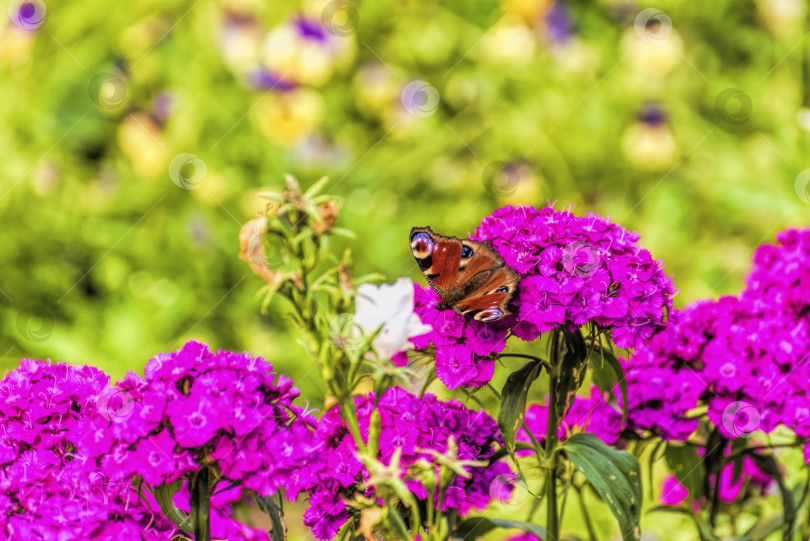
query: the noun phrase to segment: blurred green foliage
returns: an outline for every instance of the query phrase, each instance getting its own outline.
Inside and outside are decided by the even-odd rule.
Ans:
[[[652,6],[621,1],[459,0],[356,3],[138,0],[114,4],[97,0],[46,3],[43,20],[24,30],[15,1],[0,26],[0,242],[0,353],[5,369],[24,356],[98,365],[116,377],[192,337],[216,347],[254,351],[267,357],[301,386],[305,397],[318,403],[325,392],[319,370],[313,370],[275,304],[261,317],[254,294],[262,283],[237,256],[239,225],[256,215],[261,187],[281,187],[286,171],[308,184],[323,175],[331,176],[330,191],[344,199],[339,225],[358,232],[352,246],[357,271],[419,278],[405,238],[412,225],[429,225],[442,234],[468,235],[483,216],[505,203],[576,204],[575,212],[604,214],[641,233],[645,246],[664,261],[681,291],[677,303],[738,291],[753,249],[781,228],[808,224],[807,160],[810,108],[807,7],[801,0],[687,2],[668,0]]]

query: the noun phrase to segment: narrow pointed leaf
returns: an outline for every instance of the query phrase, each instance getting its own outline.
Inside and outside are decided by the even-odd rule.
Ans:
[[[539,525],[523,522],[510,520],[479,517],[473,517],[465,520],[459,524],[454,535],[453,539],[461,539],[465,541],[473,541],[482,537],[486,534],[497,528],[508,529],[519,529],[525,532],[531,533],[541,539],[546,539],[547,534],[546,529]]]
[[[691,499],[696,500],[703,496],[703,480],[705,473],[702,457],[698,456],[696,447],[692,445],[678,445],[672,442],[668,442],[665,453],[665,458],[670,470],[675,476],[683,487],[687,489]]]
[[[642,494],[640,467],[636,458],[629,453],[614,449],[592,434],[586,433],[579,433],[573,435],[563,443],[562,448],[575,467],[583,474],[609,508],[618,521],[623,540],[636,540],[640,538],[640,518]]]
[[[526,408],[528,392],[532,384],[538,376],[542,367],[541,362],[531,361],[516,371],[510,374],[502,390],[502,400],[498,418],[498,425],[503,435],[508,452],[516,463],[516,459],[514,455],[515,439],[517,432],[523,421]]]
[[[164,516],[173,522],[179,528],[185,532],[191,533],[191,524],[189,516],[184,512],[176,507],[173,502],[173,497],[180,489],[182,485],[182,479],[178,479],[172,483],[159,485],[154,490],[153,494]]]

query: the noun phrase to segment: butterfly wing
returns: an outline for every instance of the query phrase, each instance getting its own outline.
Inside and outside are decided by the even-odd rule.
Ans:
[[[515,290],[518,276],[513,270],[506,266],[500,255],[487,243],[434,234],[428,226],[411,229],[410,240],[413,255],[431,287],[443,298],[437,309],[450,308],[466,316],[483,321],[493,321],[499,319],[508,313],[506,307]]]
[[[420,269],[431,286],[443,299],[449,294],[456,281],[458,268],[461,257],[461,250],[460,241],[451,237],[444,237],[434,234],[428,226],[424,228],[413,228],[410,235],[410,242],[413,254]]]
[[[495,321],[509,314],[507,306],[515,292],[519,278],[516,272],[507,266],[502,266],[489,273],[488,278],[479,288],[471,292],[457,303],[457,307],[460,312],[469,317],[482,321]]]

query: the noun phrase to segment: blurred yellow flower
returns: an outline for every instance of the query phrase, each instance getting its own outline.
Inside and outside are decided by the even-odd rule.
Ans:
[[[391,71],[381,64],[371,63],[363,66],[357,71],[352,83],[356,106],[362,112],[380,116],[395,103],[399,102],[401,87],[401,83]]]
[[[223,21],[220,32],[220,50],[224,61],[232,71],[239,75],[246,74],[256,67],[259,62],[263,35],[260,26],[251,19],[234,16],[226,15]]]
[[[505,13],[509,14],[513,14],[522,18],[528,21],[534,21],[545,13],[550,4],[550,0],[502,0],[502,8]]]
[[[629,63],[635,70],[649,74],[661,76],[668,74],[671,70],[682,62],[684,45],[679,33],[672,27],[658,31],[658,35],[651,33],[646,34],[636,28],[631,28],[627,30],[622,38],[620,46]]]
[[[675,160],[677,148],[676,142],[667,124],[655,125],[649,125],[642,122],[632,124],[626,129],[622,137],[622,150],[628,161],[640,169],[658,169],[672,165]]]
[[[801,0],[758,0],[757,4],[762,15],[763,20],[771,31],[775,34],[784,37],[793,35],[797,30],[801,31],[802,23],[805,19],[807,8],[805,1]]]
[[[353,38],[349,36],[342,36],[329,33],[319,22],[301,18],[276,27],[267,34],[262,45],[262,57],[264,66],[269,70],[285,80],[290,79],[302,84],[317,86],[323,85],[330,79],[336,66],[341,62],[352,56],[354,51]]]
[[[117,139],[122,152],[129,158],[137,175],[154,176],[165,171],[168,158],[163,133],[156,123],[152,120],[150,116],[142,112],[133,112],[124,119],[119,126]]]
[[[493,63],[505,62],[519,64],[524,64],[531,60],[537,48],[537,38],[531,29],[522,23],[503,23],[497,25],[484,37],[481,48],[484,58]]]
[[[311,89],[301,87],[279,94],[266,94],[255,110],[255,119],[259,128],[264,136],[270,141],[285,147],[292,147],[298,145],[320,125],[325,113],[325,103],[320,93]]]
[[[5,63],[13,65],[23,61],[29,58],[29,53],[35,34],[32,32],[10,25],[0,31],[0,58]]]

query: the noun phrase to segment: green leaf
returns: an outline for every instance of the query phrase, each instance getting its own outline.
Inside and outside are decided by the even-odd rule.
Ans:
[[[709,523],[706,519],[695,513],[689,509],[682,507],[676,506],[660,505],[649,510],[648,513],[659,512],[670,512],[685,515],[691,518],[695,524],[701,541],[718,541],[719,537],[715,536]]]
[[[286,528],[283,522],[283,511],[275,501],[272,496],[261,496],[254,492],[255,498],[260,510],[270,517],[272,524],[272,529],[268,532],[270,536],[271,541],[285,541],[287,537],[286,534]]]
[[[648,463],[648,477],[650,480],[654,479],[654,468],[660,458],[658,455],[660,448],[665,446],[667,442],[661,440],[656,442],[649,456]],[[652,481],[648,484],[649,490],[649,496],[651,499],[655,499],[655,495]],[[640,457],[640,453],[636,453],[636,456]],[[640,444],[636,447],[641,447],[641,442]]]
[[[508,455],[508,451],[504,448],[500,448],[487,458],[488,462],[491,464],[504,457]],[[517,441],[515,443],[515,449],[520,451],[525,450],[530,451],[534,450],[534,446],[528,443]]]
[[[602,391],[606,393],[612,393],[614,389],[615,385],[618,381],[615,371],[610,364],[606,362],[602,353],[602,349],[597,347],[600,354],[596,355],[596,351],[590,356],[589,361],[593,383]]]
[[[562,444],[562,448],[575,467],[584,475],[617,519],[623,539],[640,539],[639,525],[642,497],[640,467],[636,458],[629,453],[614,449],[592,434],[586,433],[578,433],[570,437]]]
[[[324,176],[310,186],[303,195],[303,199],[310,199],[318,195],[322,188],[325,186],[330,177]]]
[[[703,481],[705,474],[704,466],[702,458],[697,453],[696,447],[692,445],[679,445],[672,442],[668,442],[665,452],[665,458],[670,470],[678,480],[687,490],[691,499],[696,500],[703,496]]]
[[[746,531],[744,535],[740,537],[740,541],[764,541],[769,536],[784,527],[783,514],[777,511],[760,518],[750,529]],[[802,537],[804,540],[806,537]]]
[[[498,425],[503,435],[507,449],[514,462],[518,463],[514,454],[516,434],[523,421],[525,414],[528,392],[532,384],[541,371],[542,365],[539,361],[532,361],[510,374],[502,390],[502,400],[498,418]]]
[[[183,479],[181,478],[169,484],[162,484],[156,487],[153,492],[155,498],[164,516],[173,522],[179,528],[185,532],[191,533],[191,525],[189,516],[173,504],[173,497],[181,488]]]
[[[455,533],[454,538],[472,541],[481,537],[487,533],[497,528],[510,529],[516,528],[535,535],[541,539],[546,539],[547,533],[544,527],[538,525],[524,522],[501,519],[497,519],[481,517],[473,517],[465,520],[458,525]]]
[[[350,239],[356,239],[356,235],[355,232],[345,228],[334,227],[329,230],[331,235],[341,236]]]
[[[574,398],[583,382],[587,365],[588,351],[581,330],[573,332],[565,331],[567,351],[563,355],[557,387],[557,401],[556,406],[558,419],[563,419],[573,404]]]
[[[754,452],[745,453],[753,459],[757,467],[764,473],[773,479],[777,483],[782,498],[783,514],[784,519],[783,530],[786,540],[790,537],[796,517],[796,508],[792,493],[785,484],[785,480],[782,472],[773,455],[767,455]]]

